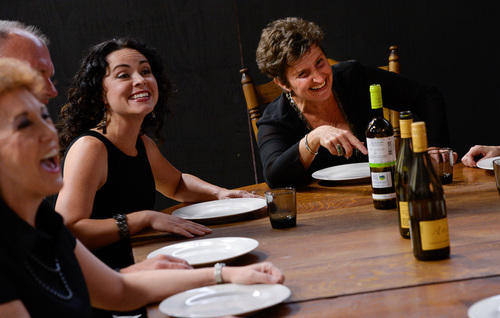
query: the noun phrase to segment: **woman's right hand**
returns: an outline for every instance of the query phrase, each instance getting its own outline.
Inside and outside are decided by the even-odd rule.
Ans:
[[[331,154],[340,156],[351,157],[353,153],[353,149],[356,148],[364,154],[367,155],[368,151],[362,142],[357,139],[350,131],[341,129],[328,125],[324,125],[315,129],[308,134],[308,145],[314,149],[319,149],[318,144],[328,149]]]
[[[279,269],[275,267],[272,263],[268,262],[264,262],[241,267],[223,267],[221,271],[222,279],[224,283],[249,284],[268,284],[283,283],[285,278]]]
[[[500,146],[488,146],[476,145],[473,147],[471,147],[469,151],[463,156],[461,160],[464,165],[471,167],[477,167],[477,162],[483,159],[493,157],[500,156]]]
[[[211,229],[203,225],[193,222],[184,219],[179,217],[160,212],[154,211],[147,211],[150,220],[149,223],[151,229],[162,232],[166,232],[178,234],[190,238],[197,236],[201,236],[211,233]]]

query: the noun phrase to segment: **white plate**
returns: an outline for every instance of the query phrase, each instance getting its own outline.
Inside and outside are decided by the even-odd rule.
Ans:
[[[171,296],[160,303],[159,310],[164,314],[175,317],[189,317],[206,318],[233,315],[249,314],[280,303],[289,297],[291,293],[288,287],[278,284],[269,285],[267,284],[247,285],[229,284],[222,284],[189,290],[185,292]]]
[[[159,254],[163,254],[172,256],[186,260],[190,265],[195,266],[209,265],[223,261],[229,261],[239,256],[246,254],[253,250],[259,245],[258,241],[250,238],[238,237],[226,237],[222,238],[217,238],[196,240],[192,240],[163,247],[150,253],[146,258],[151,258]]]
[[[477,162],[477,167],[488,170],[493,170],[493,161],[497,159],[500,159],[500,155],[499,157],[493,157],[484,159]]]
[[[316,171],[312,175],[312,177],[319,180],[336,181],[358,180],[370,177],[370,168],[368,162],[363,162],[361,163],[355,163],[336,166],[331,167]]]
[[[257,198],[237,198],[232,199],[209,201],[195,204],[183,207],[173,211],[172,215],[174,215],[188,220],[210,222],[212,223],[237,219],[245,216],[246,213],[250,213],[265,207],[267,202],[263,199]]]
[[[500,311],[498,310],[500,305],[500,295],[496,295],[479,301],[475,303],[469,308],[467,313],[469,318],[496,318],[500,317]]]

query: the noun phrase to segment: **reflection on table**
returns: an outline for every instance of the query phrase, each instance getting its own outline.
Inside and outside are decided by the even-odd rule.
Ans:
[[[423,262],[413,257],[410,240],[399,237],[397,210],[377,210],[373,208],[370,183],[349,184],[316,182],[297,190],[297,227],[283,230],[273,230],[263,210],[237,222],[210,226],[214,231],[205,238],[236,236],[253,238],[259,242],[259,246],[251,252],[234,260],[231,265],[245,265],[260,261],[272,261],[286,276],[285,285],[291,289],[292,295],[283,303],[258,313],[254,317],[466,317],[468,307],[480,299],[500,293],[500,200],[492,171],[466,167],[459,163],[454,168],[453,183],[444,186],[448,214],[451,248],[451,258],[443,261]],[[134,245],[134,254],[137,261],[143,260],[151,252],[166,245],[182,242],[184,238],[164,234],[148,233],[136,238]],[[243,188],[262,195],[268,188],[264,183]],[[167,317],[158,311],[156,306],[150,306],[150,317]],[[185,205],[181,204],[164,211],[169,213]]]

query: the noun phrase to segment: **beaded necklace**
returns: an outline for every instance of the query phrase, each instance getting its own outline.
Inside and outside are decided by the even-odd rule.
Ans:
[[[68,284],[62,272],[61,267],[59,261],[57,257],[55,259],[55,268],[53,268],[48,265],[44,263],[32,254],[30,254],[30,259],[33,260],[36,265],[46,271],[50,273],[54,273],[58,275],[62,282],[66,292],[66,294],[61,293],[54,288],[50,286],[41,279],[30,264],[29,265],[28,260],[24,262],[25,267],[27,268],[29,273],[30,273],[37,283],[50,293],[61,299],[65,300],[69,300],[73,297],[73,293]]]
[[[305,124],[307,129],[310,131],[314,130],[308,121],[298,107],[293,99],[292,95],[290,91],[286,91],[285,95],[288,100],[290,104],[297,114],[300,120]],[[347,116],[344,110],[343,105],[334,87],[332,87],[333,94],[336,101],[342,114],[346,120],[347,123],[349,127],[349,130],[353,133],[355,137],[359,139],[354,129],[351,124],[347,119]],[[356,158],[359,154],[359,150],[358,149],[354,149]]]
[[[305,117],[296,104],[293,99],[291,92],[286,92],[285,95],[293,109],[295,110],[301,120],[306,126],[309,131],[313,131],[312,127]]]
[[[313,129],[312,127],[301,111],[298,107],[293,99],[291,92],[286,92],[285,95],[293,109],[294,109],[298,116],[303,122],[306,126],[309,131],[312,131]],[[347,117],[344,111],[342,103],[338,97],[337,94],[336,90],[332,87],[333,94],[335,99],[344,118],[348,118]],[[350,123],[346,120],[347,124],[348,124],[351,131],[355,131],[352,128]]]

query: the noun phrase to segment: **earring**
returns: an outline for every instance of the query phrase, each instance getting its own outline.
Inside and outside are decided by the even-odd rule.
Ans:
[[[103,134],[106,134],[107,119],[106,114],[106,108],[104,108],[103,111],[104,113],[103,118],[97,127],[99,129],[103,128]]]
[[[156,115],[154,111],[152,113],[152,119],[156,120]]]

